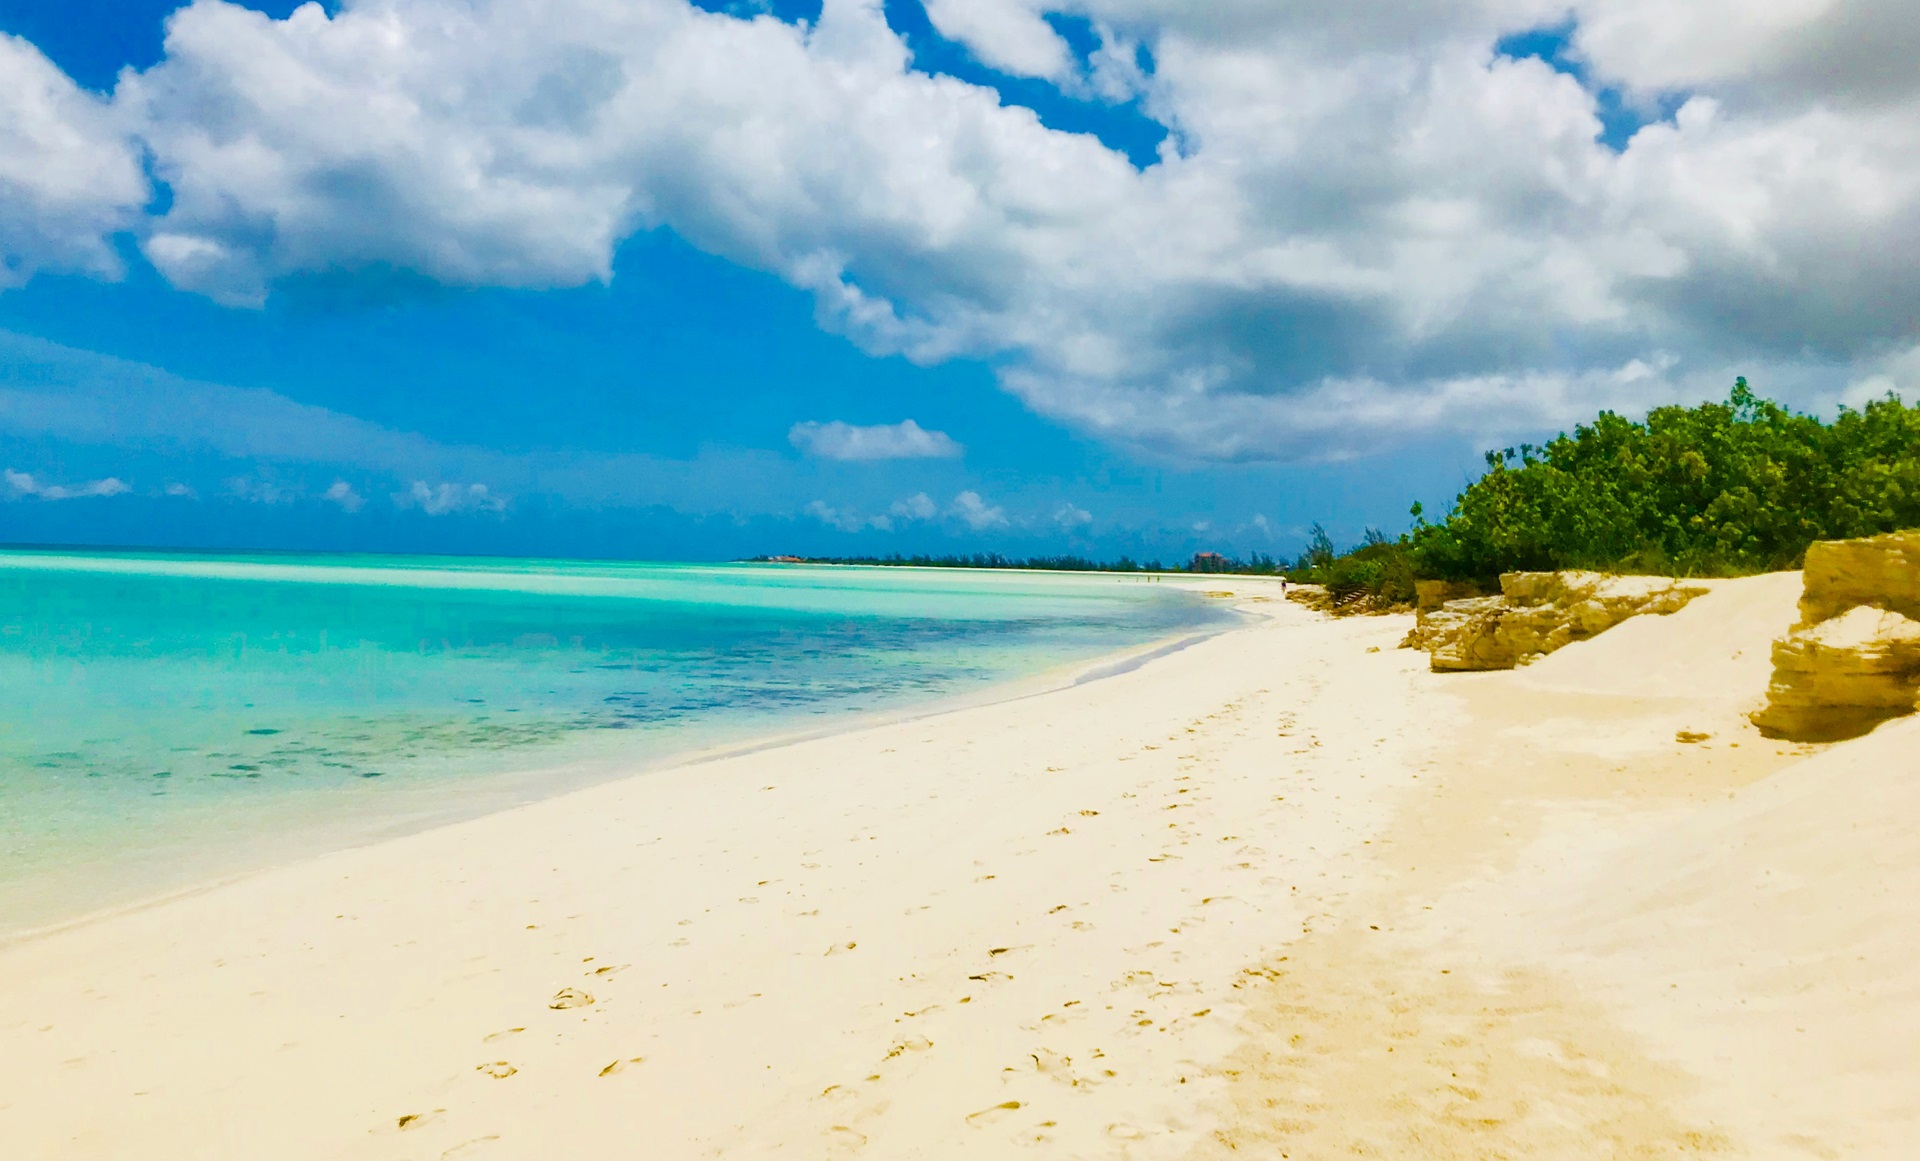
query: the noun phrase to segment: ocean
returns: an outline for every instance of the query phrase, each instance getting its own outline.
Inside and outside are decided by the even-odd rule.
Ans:
[[[1195,594],[1139,577],[919,569],[585,562],[454,558],[0,551],[0,938],[284,861],[475,815],[671,762],[676,756],[928,708],[1138,645],[1222,627],[1232,615]],[[699,777],[697,764],[658,776]]]

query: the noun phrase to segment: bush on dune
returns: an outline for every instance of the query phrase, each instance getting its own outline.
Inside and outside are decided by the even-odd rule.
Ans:
[[[1795,566],[1813,540],[1858,537],[1920,525],[1920,407],[1908,407],[1893,395],[1857,410],[1845,407],[1831,424],[1758,397],[1741,378],[1725,403],[1657,408],[1639,423],[1608,412],[1546,443],[1487,453],[1488,471],[1465,490],[1444,519],[1428,524],[1414,505],[1415,527],[1395,541],[1370,531],[1366,541],[1342,555],[1315,525],[1317,537],[1290,574],[1296,580],[1324,584],[1337,601],[1362,592],[1376,605],[1405,603],[1417,578],[1488,582],[1503,572],[1578,568],[1681,576],[1742,575]]]
[[[1362,544],[1345,553],[1337,552],[1324,528],[1317,523],[1312,526],[1310,544],[1297,566],[1286,575],[1294,581],[1322,585],[1335,608],[1345,608],[1364,603],[1392,606],[1413,601],[1415,573],[1413,557],[1405,537],[1394,541],[1375,529],[1368,529]]]

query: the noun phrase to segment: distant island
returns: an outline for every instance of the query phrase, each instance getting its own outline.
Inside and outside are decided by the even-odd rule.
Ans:
[[[1212,552],[1199,552],[1185,563],[1165,564],[1156,559],[1140,563],[1124,555],[1110,562],[1070,555],[1017,558],[994,553],[963,555],[899,555],[864,557],[813,557],[780,555],[753,557],[745,563],[760,563],[978,569],[998,569],[1083,572],[1279,575],[1287,571],[1287,566],[1264,554],[1256,553],[1247,561]]]

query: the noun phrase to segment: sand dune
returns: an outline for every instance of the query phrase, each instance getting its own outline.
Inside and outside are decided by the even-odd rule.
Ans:
[[[1706,1080],[1690,1105],[1757,1156],[1908,1158],[1920,1147],[1920,836],[1912,825],[1920,810],[1920,723],[1907,721],[1808,759],[1704,809],[1649,826],[1564,821],[1526,855],[1516,876],[1460,903],[1463,915],[1488,932],[1490,943],[1563,972],[1645,1040],[1651,1052]]]
[[[1085,685],[663,772],[296,866],[0,950],[0,1155],[42,1157],[348,1158],[745,1157],[1902,1157],[1915,1155],[1918,848],[1907,827],[1920,757],[1906,724],[1824,750],[1765,742],[1741,716],[1765,687],[1765,643],[1793,618],[1793,577],[1727,582],[1672,617],[1638,620],[1513,673],[1430,675],[1420,655],[1394,649],[1407,618],[1322,619],[1283,602],[1262,582],[1209,583],[1245,596],[1249,626]]]
[[[1693,699],[1719,697],[1758,702],[1771,676],[1771,643],[1797,620],[1801,583],[1795,571],[1729,581],[1697,581],[1713,590],[1672,615],[1632,618],[1595,639],[1564,648],[1522,671],[1524,683],[1533,688],[1630,696]]]

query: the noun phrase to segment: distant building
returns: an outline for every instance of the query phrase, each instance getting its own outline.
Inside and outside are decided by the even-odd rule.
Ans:
[[[1231,570],[1234,562],[1224,555],[1214,552],[1200,552],[1195,554],[1190,563],[1189,570],[1195,573],[1223,573]]]

